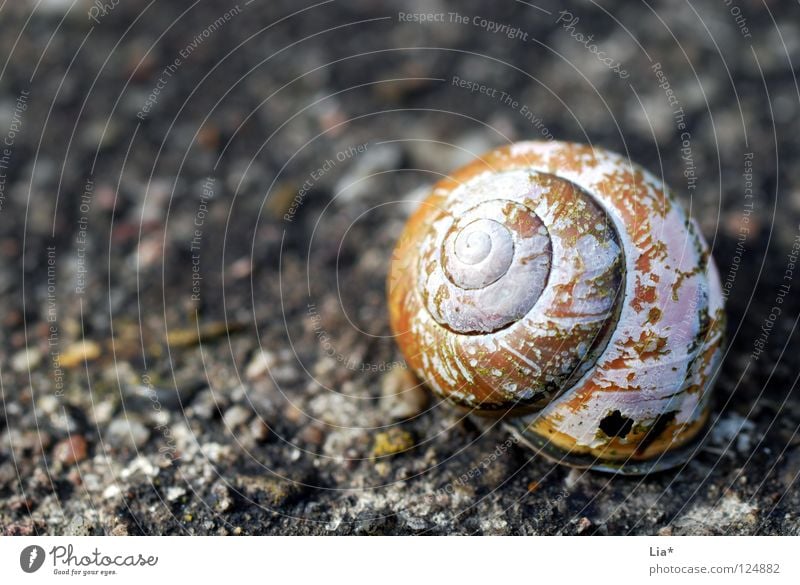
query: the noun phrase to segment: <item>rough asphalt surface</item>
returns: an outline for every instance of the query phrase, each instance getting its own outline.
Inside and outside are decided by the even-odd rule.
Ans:
[[[798,342],[800,271],[795,266],[800,218],[800,93],[794,73],[800,63],[800,7],[752,0],[691,2],[522,3],[341,1],[312,5],[293,1],[120,2],[107,10],[85,1],[15,1],[0,7],[0,513],[1,534],[800,534]],[[435,179],[497,144],[550,137],[598,144],[626,153],[664,178],[697,219],[714,253],[729,295],[729,349],[718,379],[712,428],[701,452],[682,469],[642,478],[620,478],[553,465],[516,444],[497,426],[477,424],[415,387],[389,334],[385,296],[388,259],[412,204]],[[399,13],[442,15],[416,21]]]

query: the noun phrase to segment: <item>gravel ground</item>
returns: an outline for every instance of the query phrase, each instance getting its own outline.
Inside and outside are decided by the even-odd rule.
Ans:
[[[800,7],[754,0],[674,2],[526,3],[334,1],[315,5],[285,0],[107,3],[64,0],[16,1],[0,4],[0,172],[0,534],[800,534],[798,352],[799,277],[792,271],[800,221],[799,112]],[[625,153],[664,177],[700,221],[729,292],[729,347],[717,387],[712,428],[702,453],[683,468],[642,478],[618,478],[556,466],[511,442],[501,428],[479,424],[429,397],[410,376],[389,334],[384,290],[388,258],[406,217],[431,182],[483,151],[512,140],[551,138],[595,143]],[[407,22],[406,13],[443,15],[427,22]]]

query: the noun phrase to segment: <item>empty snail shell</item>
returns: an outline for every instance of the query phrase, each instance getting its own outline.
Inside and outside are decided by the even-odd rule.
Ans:
[[[667,468],[686,462],[695,449],[709,416],[711,386],[721,358],[724,323],[723,301],[718,272],[699,230],[660,180],[623,156],[596,147],[560,142],[524,142],[493,150],[438,183],[409,220],[396,247],[390,268],[388,292],[391,327],[408,364],[439,396],[480,413],[496,413],[523,442],[560,463],[635,475]]]

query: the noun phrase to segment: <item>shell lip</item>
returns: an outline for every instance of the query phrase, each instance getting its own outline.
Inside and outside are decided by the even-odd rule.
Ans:
[[[501,421],[502,428],[511,433],[521,444],[554,463],[571,467],[624,476],[642,476],[670,470],[686,464],[701,451],[708,438],[707,432],[709,412],[704,413],[706,421],[694,437],[678,447],[671,448],[655,457],[645,460],[630,460],[619,462],[607,461],[592,455],[578,454],[565,451],[543,437],[524,431],[526,425],[518,419]]]

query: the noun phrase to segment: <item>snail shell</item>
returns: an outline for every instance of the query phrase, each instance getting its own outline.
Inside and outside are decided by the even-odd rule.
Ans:
[[[439,182],[407,223],[393,254],[388,287],[391,326],[408,364],[439,396],[480,413],[503,415],[508,427],[530,446],[561,463],[625,473],[643,473],[677,465],[690,458],[709,415],[711,384],[720,361],[724,326],[723,299],[717,270],[700,232],[659,179],[621,155],[584,145],[554,142],[524,142],[493,150]]]

